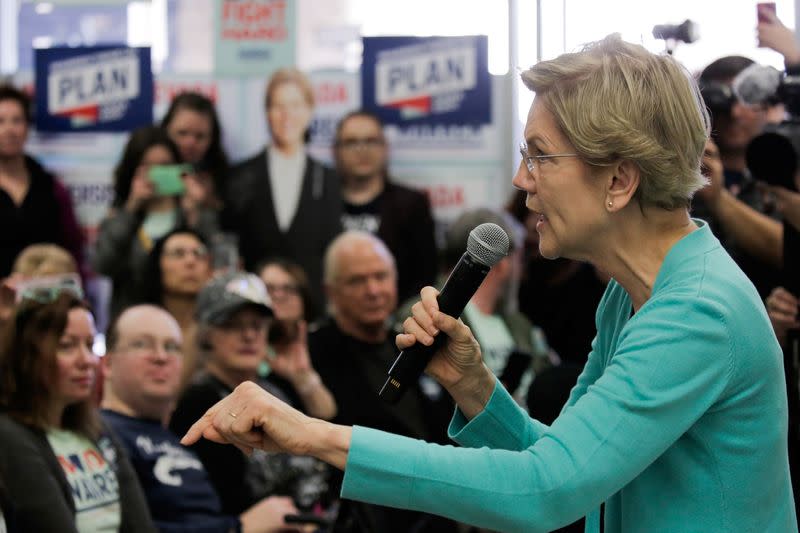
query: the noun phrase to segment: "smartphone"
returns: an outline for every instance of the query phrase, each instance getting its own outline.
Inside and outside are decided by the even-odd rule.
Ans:
[[[188,165],[177,165],[155,165],[149,168],[149,179],[155,184],[155,194],[158,196],[175,196],[183,194],[185,190],[185,186],[182,177],[184,174],[191,173],[191,167]]]
[[[760,2],[756,4],[757,14],[757,19],[758,23],[770,23],[770,21],[765,14],[768,10],[774,16],[776,16],[776,2]]]
[[[285,515],[284,518],[285,523],[290,524],[310,524],[324,527],[332,525],[332,519],[310,513],[299,513],[301,514],[289,515]]]

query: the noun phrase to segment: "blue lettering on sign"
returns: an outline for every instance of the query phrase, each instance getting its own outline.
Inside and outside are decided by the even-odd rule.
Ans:
[[[394,93],[399,84],[413,92],[456,80],[460,81],[464,79],[465,60],[463,56],[439,60],[433,59],[425,63],[413,63],[394,66],[389,71],[389,91]]]
[[[87,79],[80,75],[72,76],[65,76],[59,80],[59,101],[63,101],[67,95],[74,92],[78,97],[79,101],[89,100],[98,95],[102,95],[107,93],[126,90],[128,86],[129,76],[128,68],[115,68],[110,71],[105,71],[101,70],[97,71],[91,79]],[[83,87],[86,82],[89,86]]]

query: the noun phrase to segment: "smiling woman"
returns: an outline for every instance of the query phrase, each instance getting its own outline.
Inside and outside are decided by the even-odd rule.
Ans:
[[[150,517],[143,495],[124,452],[101,424],[92,399],[93,386],[97,375],[98,360],[92,349],[95,332],[93,318],[86,305],[74,290],[53,288],[26,293],[0,339],[0,441],[0,475],[7,487],[20,531],[58,531],[79,532],[112,529],[122,531],[152,531]]]

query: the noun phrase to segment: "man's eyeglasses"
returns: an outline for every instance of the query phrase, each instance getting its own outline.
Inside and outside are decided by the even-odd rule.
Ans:
[[[528,147],[526,142],[522,141],[519,146],[520,153],[529,173],[533,173],[536,168],[541,165],[541,163],[549,159],[565,157],[580,157],[579,154],[573,153],[566,153],[542,155],[531,155],[528,151]]]
[[[149,355],[158,352],[159,345],[154,338],[139,338],[131,340],[119,350],[139,355]],[[175,357],[183,355],[182,345],[176,341],[168,340],[161,343],[161,348],[167,355]]]
[[[193,248],[165,248],[162,253],[162,257],[173,259],[183,259],[189,255],[193,255],[195,259],[200,260],[208,259],[209,253],[208,249],[204,246],[200,246]]]
[[[382,138],[374,137],[367,137],[369,138],[355,139],[344,139],[337,142],[337,147],[346,150],[353,150],[375,149],[384,146],[384,141]]]

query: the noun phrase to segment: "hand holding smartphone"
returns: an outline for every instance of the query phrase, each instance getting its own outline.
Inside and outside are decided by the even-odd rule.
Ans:
[[[757,21],[759,24],[764,23],[771,23],[776,16],[776,2],[760,2],[756,4],[757,16]],[[769,13],[773,16],[769,17],[766,13]]]
[[[182,195],[185,191],[185,185],[181,176],[192,172],[192,166],[183,164],[176,164],[172,165],[154,165],[149,169],[148,176],[155,186],[155,196],[177,196]]]

